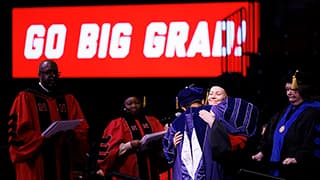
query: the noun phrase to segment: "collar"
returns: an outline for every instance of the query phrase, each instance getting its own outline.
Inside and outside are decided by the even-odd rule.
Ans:
[[[44,90],[49,93],[50,91],[46,88],[43,86],[41,82],[39,82],[40,87]]]

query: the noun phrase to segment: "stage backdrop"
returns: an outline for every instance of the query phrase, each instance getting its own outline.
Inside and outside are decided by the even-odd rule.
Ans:
[[[199,78],[214,77],[226,72],[239,72],[246,76],[246,69],[250,66],[248,54],[257,53],[260,33],[260,8],[257,2],[205,2],[199,3],[148,4],[122,5],[69,6],[41,7],[17,7],[12,9],[12,78],[30,78],[37,77],[37,67],[40,61],[47,58],[55,60],[59,66],[62,78],[178,78],[182,77]]]

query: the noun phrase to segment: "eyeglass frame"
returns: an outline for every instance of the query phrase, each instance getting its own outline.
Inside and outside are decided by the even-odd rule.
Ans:
[[[61,74],[62,73],[54,70],[48,70],[46,71],[39,71],[39,73],[44,74],[48,76],[51,75],[55,75],[59,77]]]

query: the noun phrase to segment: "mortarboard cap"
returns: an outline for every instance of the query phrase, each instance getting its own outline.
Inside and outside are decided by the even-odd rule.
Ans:
[[[204,95],[205,93],[204,89],[199,87],[188,86],[181,90],[180,90],[176,97],[178,102],[180,106],[181,107],[185,107],[185,106],[197,101],[200,101],[204,99]]]
[[[289,71],[289,72],[285,78],[285,82],[287,83],[291,83],[291,88],[295,90],[298,90],[301,96],[305,99],[307,99],[314,95],[315,91],[315,83],[313,82],[314,78],[313,79],[313,74],[310,70],[301,68],[300,68],[298,69],[297,69]]]
[[[239,73],[230,73],[228,72],[214,78],[209,82],[209,87],[208,89],[209,91],[212,86],[218,86],[224,89],[228,95],[229,96],[243,96],[241,89],[243,87],[247,87],[245,84],[245,80],[243,76]]]
[[[312,83],[312,74],[309,72],[304,71],[306,70],[300,69],[296,69],[294,70],[290,70],[286,77],[285,81],[294,85],[292,86],[298,86],[295,88],[293,87],[293,89],[296,89],[300,86],[298,85],[311,85]]]

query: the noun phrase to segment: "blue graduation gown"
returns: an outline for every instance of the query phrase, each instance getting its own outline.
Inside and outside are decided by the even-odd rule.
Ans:
[[[209,127],[206,122],[202,120],[199,116],[199,111],[202,109],[210,110],[211,106],[203,106],[196,108],[190,108],[185,112],[173,121],[163,139],[163,150],[169,164],[173,166],[173,174],[172,176],[173,180],[219,180],[223,179],[223,170],[220,164],[212,159],[212,152],[208,137]],[[183,134],[182,142],[179,143],[175,149],[174,147],[173,140],[174,134],[179,131]]]

